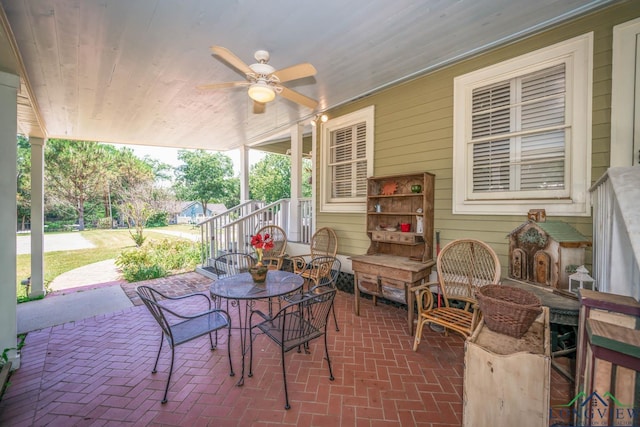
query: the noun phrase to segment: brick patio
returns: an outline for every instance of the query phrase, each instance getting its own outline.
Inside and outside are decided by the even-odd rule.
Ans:
[[[462,421],[463,338],[452,334],[446,337],[425,328],[425,339],[418,352],[412,352],[412,338],[406,334],[406,312],[401,308],[380,304],[375,308],[370,300],[362,300],[361,317],[353,315],[353,295],[340,291],[335,299],[340,333],[329,327],[329,347],[336,381],[329,381],[322,340],[312,343],[311,355],[287,353],[287,364],[291,409],[285,412],[279,350],[266,337],[258,337],[255,342],[254,377],[246,379],[243,388],[235,385],[238,377],[229,377],[225,346],[211,353],[206,336],[176,348],[176,364],[167,404],[160,405],[170,358],[165,345],[157,374],[151,374],[159,340],[159,329],[144,306],[137,305],[127,310],[29,333],[22,351],[22,367],[11,376],[11,384],[0,403],[0,426],[275,426],[460,426]],[[194,273],[144,282],[173,295],[195,291],[206,291],[211,280]],[[551,404],[567,403],[573,394],[570,383],[553,370]],[[240,369],[239,342],[235,330],[232,339],[232,355],[236,372]],[[133,295],[136,284],[121,285],[128,295]]]

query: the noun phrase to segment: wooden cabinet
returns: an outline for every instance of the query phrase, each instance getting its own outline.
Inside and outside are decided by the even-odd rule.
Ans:
[[[424,173],[369,178],[367,185],[367,233],[371,241],[367,254],[372,255],[381,254],[398,256],[421,262],[427,262],[433,259],[433,233],[434,174]]]
[[[367,185],[367,207],[366,218],[367,234],[371,241],[366,255],[351,257],[353,270],[355,274],[355,313],[359,316],[359,303],[360,293],[372,294],[375,304],[380,297],[413,306],[413,296],[407,289],[422,283],[428,277],[435,262],[433,258],[433,233],[434,174],[425,172],[411,174],[369,178]],[[413,309],[408,311],[408,324],[409,334],[413,334]]]
[[[525,334],[519,339],[491,331],[483,322],[465,343],[465,359],[463,394],[463,426],[491,426],[548,427],[549,420],[551,360],[549,317],[548,307],[543,307],[543,311]]]

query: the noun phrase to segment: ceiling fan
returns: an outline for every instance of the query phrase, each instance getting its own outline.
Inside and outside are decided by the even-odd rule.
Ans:
[[[257,50],[254,56],[257,63],[248,65],[226,48],[218,46],[211,46],[212,55],[222,60],[232,67],[245,75],[246,81],[240,81],[210,84],[198,86],[199,89],[219,89],[243,86],[249,86],[248,95],[253,101],[253,113],[263,113],[267,103],[273,101],[277,94],[289,100],[312,109],[317,108],[317,101],[281,85],[285,82],[316,75],[316,69],[310,63],[302,63],[278,70],[267,63],[270,57],[269,53],[264,50]]]

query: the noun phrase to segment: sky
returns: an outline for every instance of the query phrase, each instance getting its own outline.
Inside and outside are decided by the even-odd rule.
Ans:
[[[168,164],[174,167],[179,166],[178,153],[179,149],[175,148],[156,147],[136,145],[110,144],[118,148],[123,147],[127,147],[131,149],[137,157],[143,158],[146,156]],[[240,153],[238,149],[222,152],[231,158],[234,165],[234,171],[239,174],[240,168]],[[249,163],[251,165],[260,160],[264,156],[263,152],[255,150],[249,150]]]

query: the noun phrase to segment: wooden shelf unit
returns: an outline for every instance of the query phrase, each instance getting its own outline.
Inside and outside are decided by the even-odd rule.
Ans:
[[[367,185],[367,234],[371,241],[366,255],[351,257],[353,270],[355,274],[355,314],[359,315],[359,305],[360,293],[372,294],[375,305],[378,296],[413,307],[413,296],[408,289],[420,284],[428,277],[435,262],[433,258],[433,240],[434,184],[435,176],[427,172],[409,174],[369,178]],[[408,333],[413,335],[413,309],[408,309]],[[408,232],[401,231],[401,223],[410,224]],[[422,217],[422,231],[418,233],[418,217]],[[382,194],[383,190],[390,189],[394,189],[393,194]],[[417,184],[421,187],[420,192],[411,192]],[[387,228],[396,228],[391,231]]]
[[[372,242],[366,254],[370,255],[381,254],[400,256],[427,262],[433,260],[433,219],[434,185],[435,176],[427,172],[411,174],[369,178],[367,185],[367,233]],[[397,188],[393,194],[382,194],[384,188],[390,184],[396,184]],[[400,223],[410,223],[410,232],[400,232]],[[418,221],[418,216],[422,217],[423,229],[421,233],[417,233]],[[416,193],[412,192],[411,187],[416,185],[421,185],[421,191]],[[396,231],[386,231],[390,227],[396,228]],[[376,205],[380,205],[380,213],[376,209]]]

